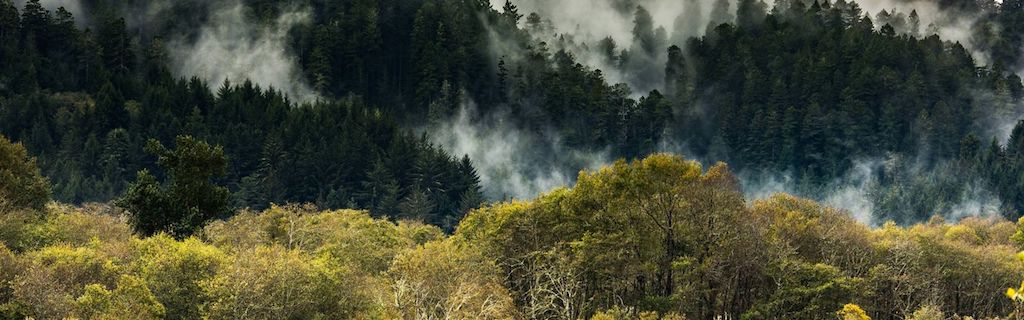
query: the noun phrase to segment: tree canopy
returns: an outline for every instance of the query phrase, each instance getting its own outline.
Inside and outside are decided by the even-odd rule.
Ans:
[[[874,229],[857,222],[843,211],[785,193],[746,203],[726,165],[703,166],[677,156],[659,154],[582,173],[576,187],[556,189],[535,199],[492,204],[471,212],[451,236],[439,228],[410,220],[388,221],[357,210],[321,210],[311,205],[273,206],[263,211],[243,210],[202,227],[189,237],[176,238],[163,231],[149,237],[137,232],[113,208],[96,205],[81,207],[50,205],[42,212],[0,211],[0,318],[109,318],[179,319],[274,318],[635,319],[673,319],[728,317],[747,319],[930,319],[966,316],[985,318],[1014,317],[1021,300],[1004,296],[1007,286],[1017,288],[1024,270],[1016,255],[1024,225],[996,219],[968,218],[952,224],[938,217],[906,228],[890,223]]]
[[[42,209],[50,200],[50,182],[40,174],[40,170],[36,165],[36,159],[30,156],[24,146],[20,143],[15,143],[0,134],[0,207],[6,210],[19,209]]]
[[[157,164],[165,171],[168,181],[159,184],[154,176],[145,170],[139,172],[136,181],[129,186],[124,196],[117,201],[117,205],[125,209],[132,218],[132,223],[137,231],[148,236],[160,232],[166,232],[179,238],[183,238],[202,228],[206,223],[215,218],[225,217],[229,213],[228,201],[229,191],[225,188],[217,185],[211,180],[224,174],[227,160],[222,148],[218,146],[213,146],[189,136],[178,136],[174,150],[169,150],[156,140],[151,140],[146,146],[147,151],[157,156]]]

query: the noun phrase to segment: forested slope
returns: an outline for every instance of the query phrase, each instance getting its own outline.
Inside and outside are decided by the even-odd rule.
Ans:
[[[38,154],[43,173],[53,181],[55,198],[69,203],[106,202],[120,196],[140,169],[155,169],[155,159],[143,150],[148,139],[169,143],[178,135],[188,135],[223,147],[229,163],[217,181],[229,187],[233,207],[267,208],[271,203],[312,203],[331,208],[353,207],[372,208],[379,215],[414,215],[436,225],[452,227],[465,212],[482,201],[476,174],[468,158],[454,156],[397,125],[388,113],[367,105],[358,97],[298,104],[272,88],[262,88],[249,81],[219,83],[216,90],[198,78],[173,78],[156,41],[147,50],[130,38],[123,19],[103,20],[97,31],[76,29],[67,11],[48,12],[37,2],[29,2],[20,14],[7,0],[0,7],[9,21],[0,28],[5,62],[0,83],[0,130]],[[399,212],[401,201],[411,199],[424,208]]]
[[[1019,137],[1009,137],[1023,106],[1018,37],[1011,32],[1024,12],[1018,1],[925,3],[948,15],[959,13],[973,17],[968,44],[941,39],[948,27],[938,18],[897,11],[867,12],[854,2],[780,2],[771,7],[760,1],[710,2],[712,14],[684,10],[672,25],[644,7],[665,5],[655,0],[622,1],[603,13],[630,22],[626,36],[555,28],[564,12],[521,12],[512,0],[499,7],[483,1],[302,1],[289,5],[263,1],[108,2],[87,0],[72,8],[79,16],[29,0],[22,9],[9,0],[2,4],[3,69],[0,74],[2,132],[38,153],[43,171],[55,181],[57,199],[74,203],[109,200],[121,193],[137,168],[152,167],[141,148],[150,137],[165,142],[185,133],[225,147],[231,163],[224,178],[236,206],[266,207],[271,202],[313,202],[332,208],[354,206],[394,212],[395,203],[421,192],[429,194],[438,222],[477,202],[468,163],[475,161],[485,182],[482,193],[490,198],[529,197],[550,180],[571,184],[575,170],[621,157],[633,158],[659,151],[682,153],[706,162],[729,161],[741,175],[750,195],[782,190],[826,200],[836,191],[851,186],[868,209],[860,220],[876,223],[920,221],[935,213],[956,217],[984,212],[1014,218],[1021,209]],[[463,134],[498,128],[515,137],[489,146]],[[455,162],[464,155],[444,155],[438,147],[453,147],[479,158]],[[514,159],[492,159],[487,148],[514,150]],[[381,198],[366,184],[397,185]],[[424,139],[411,138],[396,126],[425,132]],[[521,175],[528,188],[503,187]],[[211,55],[238,55],[236,62]],[[266,178],[274,174],[302,181]],[[285,88],[260,87],[284,82]],[[413,176],[433,176],[430,182]]]

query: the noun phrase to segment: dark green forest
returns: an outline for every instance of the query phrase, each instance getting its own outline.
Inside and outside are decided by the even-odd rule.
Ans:
[[[249,81],[217,84],[215,89],[197,78],[174,78],[168,70],[156,40],[146,49],[128,32],[122,19],[105,20],[95,31],[76,28],[68,11],[49,12],[37,2],[29,2],[20,14],[9,1],[3,5],[3,61],[16,62],[3,69],[2,132],[22,142],[37,155],[44,174],[54,182],[54,198],[70,203],[105,202],[120,196],[140,169],[155,169],[155,158],[143,150],[148,139],[169,143],[182,134],[222,146],[229,162],[218,181],[230,189],[232,207],[266,208],[272,203],[312,203],[331,208],[353,207],[370,208],[382,215],[413,217],[452,228],[461,216],[483,200],[474,170],[468,159],[451,155],[409,131],[399,127],[390,113],[369,106],[358,96],[298,105],[272,88],[262,88]],[[408,201],[409,210],[398,210]]]
[[[728,23],[710,24],[704,36],[681,40],[667,37],[643,6],[617,5],[634,20],[633,43],[617,44],[610,38],[589,45],[552,29],[544,14],[519,12],[513,1],[498,9],[482,1],[301,1],[311,12],[310,21],[290,31],[287,45],[301,67],[301,78],[320,95],[316,101],[293,101],[279,91],[241,79],[209,84],[191,75],[174,75],[164,44],[173,37],[196,38],[217,2],[179,1],[155,15],[138,17],[147,2],[82,1],[80,23],[67,10],[48,10],[34,0],[19,8],[9,1],[3,5],[0,83],[2,133],[25,144],[38,158],[44,174],[54,180],[54,198],[71,203],[111,200],[121,194],[140,168],[156,169],[142,147],[149,138],[169,144],[177,135],[189,135],[224,147],[229,163],[220,181],[230,189],[232,207],[265,208],[269,203],[310,202],[329,208],[369,208],[381,215],[422,215],[398,210],[401,202],[427,200],[429,222],[452,227],[461,215],[484,199],[470,159],[446,152],[412,130],[453,117],[468,98],[482,115],[500,111],[522,131],[555,136],[572,150],[608,150],[611,158],[634,158],[658,151],[678,151],[698,159],[727,161],[755,186],[760,178],[783,174],[796,193],[813,196],[841,184],[860,161],[883,159],[868,188],[875,221],[915,222],[945,211],[978,193],[999,201],[998,212],[1012,220],[1024,206],[1020,129],[1009,139],[993,136],[991,119],[1011,124],[1024,94],[1019,76],[1021,33],[990,31],[1015,29],[1024,12],[1017,0],[997,5],[978,2],[940,3],[942,7],[985,13],[974,44],[993,61],[981,66],[960,43],[944,41],[921,24],[916,12],[864,12],[855,2],[783,2],[771,8],[759,1],[741,1]],[[582,64],[576,54],[598,52],[614,72],[646,71],[662,81],[661,88],[637,94],[626,84],[607,81],[602,70]],[[268,25],[289,6],[267,1],[244,1],[246,18]],[[494,41],[503,43],[505,51],[492,51]],[[665,65],[645,66],[651,57]]]

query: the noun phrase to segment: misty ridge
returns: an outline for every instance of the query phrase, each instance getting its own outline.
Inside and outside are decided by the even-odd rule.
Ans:
[[[1019,99],[1020,44],[1002,3],[969,1],[764,2],[760,1],[528,1],[479,3],[480,11],[466,12],[461,7],[432,3],[331,4],[314,1],[279,5],[257,1],[227,0],[219,1],[39,2],[47,10],[68,9],[82,28],[101,30],[100,22],[124,14],[130,45],[161,57],[174,77],[196,77],[214,87],[246,83],[278,92],[291,103],[306,104],[357,96],[456,156],[467,155],[479,172],[483,194],[489,199],[529,198],[556,187],[573,184],[577,171],[656,152],[673,152],[710,164],[723,160],[737,168],[747,195],[756,200],[780,191],[809,196],[850,211],[861,223],[878,224],[891,219],[910,223],[937,213],[954,219],[970,215],[1016,217],[1017,200],[1001,198],[1013,193],[980,172],[967,178],[954,176],[965,169],[959,145],[967,134],[986,144],[993,138],[1006,149],[1023,107]],[[749,37],[765,37],[769,30],[800,30],[811,37],[838,23],[851,28],[869,28],[875,35],[942,49],[937,59],[962,59],[985,72],[953,87],[928,79],[921,89],[898,85],[893,90],[851,94],[850,82],[815,96],[796,77],[808,75],[807,69],[778,71],[810,55],[820,55],[828,44],[807,40],[770,61],[752,52],[729,51]],[[928,67],[891,65],[875,59],[879,79],[891,79],[890,72],[910,83],[949,64],[939,61]],[[783,155],[810,150],[804,141],[787,141],[788,136],[803,135],[814,120],[827,120],[819,152],[803,156]],[[883,129],[888,124],[886,142],[854,136]],[[951,100],[912,90],[952,91]],[[904,109],[896,119],[886,118],[887,108]],[[898,60],[897,53],[867,52]],[[873,128],[853,128],[855,122],[869,122]],[[190,24],[172,27],[180,15]],[[941,192],[938,202],[922,193]],[[859,71],[848,66],[838,68],[849,75]],[[820,61],[833,67],[849,61]],[[951,128],[942,128],[952,117],[957,119]],[[756,42],[741,45],[759,51]],[[360,188],[335,186],[328,189],[351,190]],[[564,87],[582,91],[553,92]],[[420,43],[420,36],[438,41]],[[730,125],[731,121],[760,126]],[[428,23],[451,18],[451,23]]]
[[[743,7],[738,14],[748,25],[760,23],[765,10],[776,17],[783,16],[791,3],[708,1],[520,1],[510,7],[504,1],[491,1],[491,7],[522,12],[523,20],[517,24],[530,33],[527,48],[513,36],[490,30],[489,50],[493,56],[514,61],[529,60],[534,46],[550,52],[564,51],[588,68],[600,71],[608,83],[625,83],[630,99],[644,99],[644,93],[656,90],[670,94],[681,85],[672,81],[670,73],[677,72],[683,77],[697,78],[701,76],[693,66],[682,66],[677,70],[665,66],[673,52],[664,48],[674,45],[684,48],[692,45],[691,38],[704,36],[721,23],[745,23],[736,17],[737,4]],[[743,169],[740,174],[748,197],[759,200],[778,192],[808,195],[849,211],[857,220],[867,224],[879,224],[887,220],[918,221],[933,213],[955,220],[968,216],[994,217],[1010,210],[984,183],[973,178],[957,177],[947,160],[935,159],[926,140],[920,139],[912,152],[891,152],[849,159],[845,173],[811,186],[801,182],[799,168],[766,169],[756,167]],[[851,7],[875,22],[870,26],[877,31],[918,38],[936,36],[968,51],[978,65],[1011,64],[1008,72],[1020,74],[1020,54],[1008,61],[992,61],[992,49],[983,37],[994,30],[989,20],[998,3],[948,3],[921,1],[862,1],[855,3],[802,3],[808,7]],[[975,113],[969,130],[984,139],[993,138],[1005,145],[1021,115],[1022,105],[1018,99],[1000,98],[985,90],[969,89],[972,104],[988,107]],[[647,152],[665,151],[694,157],[707,164],[730,160],[729,153],[693,145],[688,137],[699,136],[714,139],[713,125],[696,124],[682,128],[666,125]],[[713,122],[707,115],[707,101],[701,101],[702,93],[691,93],[696,97],[689,109],[673,106],[672,114],[676,119],[690,117]],[[590,163],[607,163],[622,149],[590,147]],[[912,194],[929,189],[957,189],[941,198]],[[545,127],[540,135],[554,142],[564,139]],[[550,177],[570,176],[581,167],[570,166],[562,173],[552,173]],[[524,151],[543,147],[522,147],[517,138],[506,143]],[[915,211],[919,218],[905,220],[898,216]],[[894,202],[912,202],[896,209]],[[538,178],[537,185],[547,185],[551,182]],[[441,136],[450,128],[435,131]],[[881,213],[885,210],[894,210],[901,213]],[[696,134],[679,131],[706,131]],[[858,18],[844,15],[848,21]]]

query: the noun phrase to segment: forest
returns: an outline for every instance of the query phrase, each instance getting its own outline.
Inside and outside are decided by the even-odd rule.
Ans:
[[[858,2],[843,0],[608,0],[549,2],[538,0],[244,0],[120,1],[0,0],[0,319],[1018,319],[1024,313],[1024,161],[1024,0],[943,0]]]
[[[164,319],[674,319],[726,317],[749,319],[927,319],[1017,317],[1024,299],[1003,292],[1023,277],[1024,267],[1015,252],[1024,248],[1024,225],[996,219],[969,218],[953,223],[938,217],[906,228],[891,222],[874,229],[855,221],[843,211],[785,193],[748,203],[728,166],[722,163],[709,167],[671,154],[656,154],[633,162],[620,161],[595,171],[583,171],[575,187],[555,189],[534,199],[491,204],[471,212],[452,234],[420,221],[375,219],[366,210],[321,210],[312,205],[276,205],[264,210],[244,209],[183,234],[178,227],[147,236],[146,216],[126,217],[116,207],[102,204],[74,206],[48,201],[47,182],[21,144],[1,140],[0,194],[6,194],[0,223],[0,314],[3,318]]]

